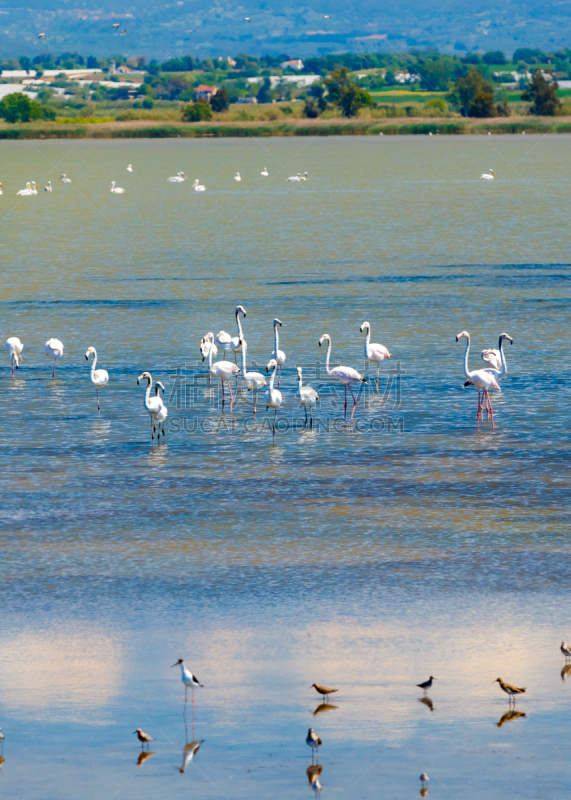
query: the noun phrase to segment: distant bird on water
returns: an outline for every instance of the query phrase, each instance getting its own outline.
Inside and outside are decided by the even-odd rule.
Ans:
[[[571,659],[571,646],[570,646],[564,641],[563,641],[560,648],[562,652],[566,659]]]
[[[250,21],[251,23],[251,19],[252,18],[248,17],[243,18],[245,19],[245,21],[249,23]]]
[[[303,386],[302,371],[302,367],[297,367],[298,377],[298,390],[297,395],[300,401],[300,404],[303,405],[305,412],[305,419],[304,428],[308,422],[307,408],[310,407],[310,427],[313,428],[313,419],[312,415],[313,409],[316,405],[319,398],[317,391],[310,386],[309,385]],[[320,687],[313,683],[317,691],[320,691]]]
[[[359,330],[362,332],[366,331],[365,346],[364,345],[365,357],[368,361],[377,364],[376,388],[378,393],[379,370],[381,362],[386,358],[391,358],[392,356],[388,350],[384,345],[375,343],[370,344],[371,332],[371,327],[369,321],[364,321]]]
[[[310,726],[306,739],[306,743],[312,750],[312,757],[317,751],[322,742],[319,736],[318,737]]]
[[[180,665],[181,669],[181,679],[185,687],[185,699],[186,701],[187,690],[189,686],[193,689],[196,687],[203,687],[199,680],[185,665],[183,659],[179,659],[176,663],[170,666],[173,668]]]
[[[277,318],[273,320],[274,334],[274,350],[269,357],[276,360],[279,368],[278,387],[280,387],[281,375],[281,370],[286,360],[286,356],[285,352],[279,349],[279,338],[278,325],[282,327],[282,322]]]
[[[174,183],[178,183],[182,182],[187,179],[186,178],[187,176],[182,172],[178,172],[176,176],[172,176],[168,178],[167,179],[168,182]]]
[[[46,342],[44,350],[45,354],[48,358],[53,358],[53,363],[52,380],[55,380],[55,374],[56,360],[63,355],[64,346],[61,341],[55,338],[51,338]]]
[[[475,386],[478,390],[477,428],[479,428],[480,415],[483,414],[483,403],[485,400],[486,406],[486,411],[489,411],[491,415],[492,429],[494,428],[494,421],[492,404],[489,395],[489,391],[495,390],[501,392],[500,386],[491,371],[485,370],[469,371],[468,366],[468,361],[470,345],[470,335],[467,331],[463,331],[456,335],[456,342],[465,337],[467,342],[464,359],[464,371],[467,382]]]
[[[91,369],[91,381],[94,385],[96,389],[96,395],[99,417],[100,415],[100,406],[98,394],[98,388],[105,388],[109,380],[109,375],[107,371],[103,369],[96,369],[97,357],[97,353],[94,347],[90,346],[85,355],[86,360],[89,360],[89,356],[93,354],[93,359]]]
[[[204,192],[206,189],[205,185],[203,185],[199,183],[199,179],[196,179],[193,184],[193,187],[194,191],[199,192]]]
[[[128,164],[128,165],[126,169],[129,173],[131,173],[133,172],[133,168],[131,164]]]
[[[498,682],[503,692],[509,695],[510,702],[513,700],[515,703],[515,697],[526,692],[526,688],[520,688],[503,682],[501,678],[497,678],[494,682]]]
[[[422,772],[420,776],[420,779],[422,786],[426,786],[430,779],[426,772]]]
[[[328,344],[326,359],[326,371],[329,377],[333,380],[344,385],[345,393],[344,415],[346,420],[347,406],[347,386],[353,399],[353,409],[351,415],[351,421],[353,418],[357,402],[351,387],[350,383],[366,383],[367,379],[361,375],[358,371],[352,368],[344,366],[340,366],[330,369],[329,364],[332,344],[330,335],[324,334],[319,341],[320,348],[325,340]]]
[[[116,182],[112,180],[110,188],[110,192],[116,194],[121,194],[125,193],[125,189],[121,187],[116,186]]]
[[[417,687],[423,689],[424,693],[426,693],[432,686],[433,682],[436,678],[435,677],[431,675],[429,679],[426,681],[417,685]]]
[[[236,182],[240,182],[242,180],[239,172],[238,171],[234,177],[234,179]]]
[[[69,179],[65,173],[61,176],[60,180],[65,184],[69,184],[72,182],[71,179]]]
[[[324,15],[324,19],[331,19],[331,15]]]
[[[46,186],[44,187],[44,191],[48,192],[52,192],[53,191],[51,182],[49,179],[48,182]]]
[[[269,176],[269,173],[266,166],[263,170],[260,174],[265,177]]]
[[[495,174],[493,170],[489,168],[488,172],[481,174],[480,179],[485,180],[494,180],[495,178]]]
[[[331,693],[335,693],[339,691],[338,689],[335,689],[313,683],[310,688],[314,688],[321,696],[328,697]]]
[[[137,734],[138,739],[141,743],[143,748],[146,743],[147,745],[155,739],[148,734],[144,732],[138,727],[132,734]]]
[[[12,371],[12,377],[15,377],[14,370],[19,368],[19,364],[22,360],[21,355],[24,345],[18,337],[11,337],[6,340],[5,347],[9,355]]]

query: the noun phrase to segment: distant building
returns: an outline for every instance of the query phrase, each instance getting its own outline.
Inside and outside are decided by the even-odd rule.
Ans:
[[[255,97],[241,97],[237,98],[237,103],[242,104],[257,104],[258,102],[257,98]]]
[[[321,75],[300,75],[298,76],[270,76],[271,89],[275,89],[281,85],[285,86],[290,85],[299,88],[305,88],[322,80]],[[254,77],[246,79],[249,84],[260,84],[264,81],[264,77]]]
[[[215,95],[217,91],[217,87],[214,87],[201,84],[195,89],[194,94],[194,101],[203,101],[210,102],[211,98]]]
[[[280,66],[282,69],[286,69],[291,68],[289,69],[299,70],[303,69],[304,65],[302,59],[295,59],[287,61],[281,63]]]
[[[395,73],[395,81],[400,84],[411,83],[415,83],[421,80],[421,76],[417,74],[406,71],[402,71]]]
[[[133,74],[134,70],[124,65],[121,65],[115,69],[115,73],[129,74]]]

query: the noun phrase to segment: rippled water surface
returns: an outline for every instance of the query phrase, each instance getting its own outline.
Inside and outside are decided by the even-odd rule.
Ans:
[[[4,338],[17,334],[25,344],[24,363],[12,381],[7,354],[0,365],[2,487],[0,657],[0,788],[7,797],[49,800],[132,798],[310,798],[308,726],[320,734],[321,798],[418,797],[420,771],[430,774],[429,794],[436,798],[568,798],[571,785],[568,751],[570,687],[559,643],[571,637],[569,614],[570,357],[569,353],[571,149],[569,137],[469,137],[2,143],[0,151],[1,315]],[[275,441],[261,397],[254,420],[252,398],[234,384],[234,408],[222,411],[219,385],[210,386],[198,346],[206,331],[236,333],[234,308],[243,303],[249,363],[263,372],[273,347],[272,319],[281,319],[280,346],[286,353]],[[462,388],[464,343],[454,339],[463,328],[472,333],[471,369],[481,369],[480,352],[506,330],[515,342],[506,348],[508,374],[494,399],[495,429],[485,422],[476,430],[477,392]],[[353,422],[343,422],[343,392],[326,380],[322,334],[333,337],[331,365],[346,364],[366,373]],[[153,446],[138,376],[144,369],[164,383],[169,414],[165,443]],[[364,363],[361,322],[394,356],[381,365],[378,395],[373,370]],[[311,431],[296,398],[296,365],[321,396]],[[101,395],[100,421],[84,352],[92,344],[111,379]],[[204,684],[186,710],[179,670],[168,667],[182,656]],[[53,335],[66,345],[53,382],[42,345]],[[494,678],[528,688],[512,715]],[[27,180],[50,180],[55,192],[17,198]],[[324,709],[310,687],[313,681],[340,688]],[[141,762],[136,727],[154,735],[150,757]],[[426,703],[415,685],[432,674],[437,678]],[[184,765],[183,747],[202,740],[198,753]],[[292,185],[285,177],[308,170],[309,181]],[[491,165],[499,178],[491,184],[477,179]],[[165,181],[181,169],[191,180],[177,185]],[[108,192],[111,179],[127,190],[121,197]],[[206,185],[205,194],[191,191],[194,177]],[[58,179],[64,170],[74,181],[65,187]]]

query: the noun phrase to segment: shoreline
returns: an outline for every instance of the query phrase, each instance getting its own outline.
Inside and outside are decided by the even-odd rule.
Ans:
[[[319,120],[298,119],[274,122],[255,121],[249,122],[204,122],[194,123],[145,120],[93,123],[42,123],[0,124],[0,140],[72,138],[108,139],[119,138],[222,138],[363,135],[435,135],[514,134],[528,133],[549,134],[571,133],[571,116],[545,117],[514,116],[485,119],[444,118],[388,118],[372,120],[345,119]]]

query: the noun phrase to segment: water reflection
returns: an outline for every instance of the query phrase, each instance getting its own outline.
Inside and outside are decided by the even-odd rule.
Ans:
[[[339,707],[330,703],[322,702],[316,708],[313,714],[315,716],[319,714],[331,710],[336,709]]]
[[[511,709],[503,714],[498,723],[496,723],[497,727],[501,728],[506,722],[520,718],[526,718],[526,713],[518,711],[515,709]]]
[[[195,756],[204,740],[196,741],[187,742],[184,747],[182,753],[182,764],[178,771],[183,774],[188,766]]]
[[[418,698],[418,702],[419,702],[427,706],[431,712],[435,711],[433,702],[431,698],[427,696],[423,696],[425,697]]]
[[[569,674],[571,674],[571,662],[570,664],[566,664],[561,670],[561,678],[564,683],[566,679]]]
[[[429,788],[427,787],[422,787],[420,790],[420,794],[422,798],[426,797],[429,792]]]
[[[138,767],[142,766],[144,762],[155,754],[155,752],[142,750],[139,754],[138,757],[137,762],[136,762]]]
[[[322,765],[317,763],[311,765],[307,768],[306,773],[310,787],[314,791],[316,798],[320,797],[322,787],[319,780],[323,769]]]
[[[3,755],[0,755],[0,772],[3,766],[5,762],[5,759]]]

